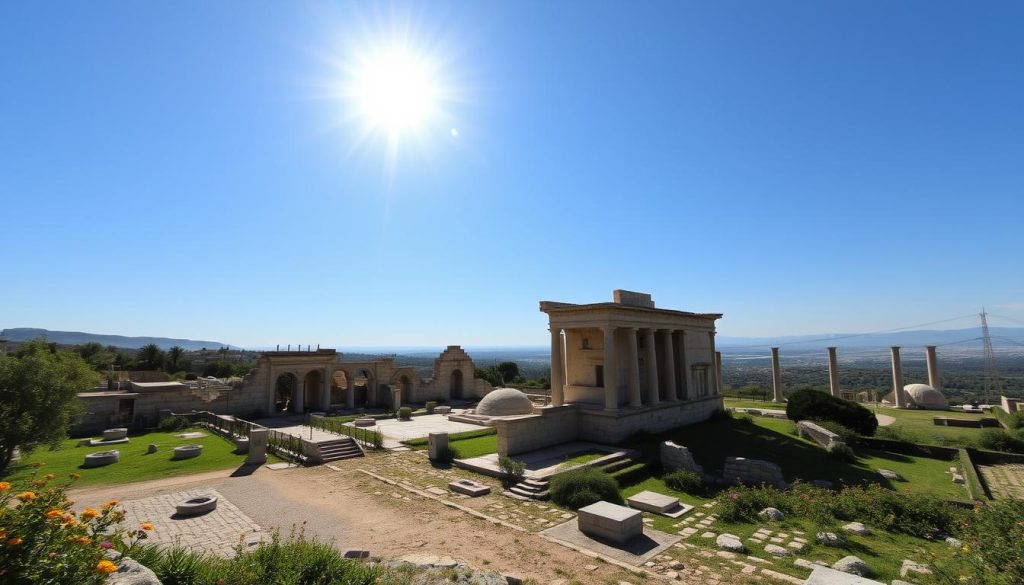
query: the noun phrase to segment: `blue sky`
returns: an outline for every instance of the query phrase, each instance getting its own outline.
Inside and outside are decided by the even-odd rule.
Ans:
[[[616,287],[651,292],[660,307],[725,313],[723,335],[771,335],[879,330],[970,314],[981,307],[1024,320],[1024,273],[1021,269],[1024,164],[1024,4],[1017,2],[781,2],[131,3],[6,3],[0,6],[0,206],[6,251],[0,295],[0,328],[26,326],[125,334],[203,338],[250,346],[292,343],[361,346],[545,344],[548,332],[536,301],[602,302]],[[436,65],[435,80],[446,88],[440,114],[401,138],[395,155],[384,132],[368,132],[352,101],[337,91],[351,82],[351,63],[360,55],[401,43]]]

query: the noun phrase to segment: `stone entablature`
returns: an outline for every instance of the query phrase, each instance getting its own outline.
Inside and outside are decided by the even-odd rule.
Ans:
[[[551,404],[555,406],[570,403],[601,405],[607,411],[616,411],[625,406],[632,409],[656,406],[664,402],[675,402],[699,399],[720,394],[720,360],[715,349],[715,321],[722,316],[716,313],[696,313],[655,308],[650,295],[621,290],[614,293],[615,301],[580,305],[560,302],[541,301],[540,310],[548,315],[551,336],[552,374]]]

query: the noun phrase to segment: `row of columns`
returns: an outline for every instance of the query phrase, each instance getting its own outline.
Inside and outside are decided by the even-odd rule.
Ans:
[[[895,405],[898,409],[905,407],[907,402],[904,393],[904,384],[899,346],[891,346],[891,368]],[[779,347],[771,347],[773,402],[783,402],[781,371],[779,360]],[[840,397],[839,377],[836,347],[828,347],[828,362],[830,394],[835,397]],[[936,346],[926,346],[926,357],[929,385],[934,388],[941,391],[941,384],[938,373],[936,350]]]
[[[664,329],[607,326],[602,328],[604,343],[604,401],[606,410],[618,410],[619,367],[614,334],[619,328],[628,331],[627,356],[628,363],[627,374],[628,403],[631,408],[661,404],[661,390],[659,378],[659,363],[664,369],[664,379],[668,385],[665,389],[666,400],[673,402],[683,400],[687,383],[684,370],[681,385],[677,382],[675,367],[675,350],[673,336],[676,330]],[[551,328],[551,404],[558,407],[564,404],[565,369],[564,346],[561,328]],[[714,332],[708,332],[713,362],[709,368],[709,394],[721,394],[721,354],[715,350]],[[638,332],[644,336],[644,359],[647,384],[645,397],[640,384]],[[662,356],[657,355],[656,333],[660,334],[662,342]],[[680,330],[681,335],[685,335],[686,331]],[[686,363],[684,358],[683,365],[685,371]]]

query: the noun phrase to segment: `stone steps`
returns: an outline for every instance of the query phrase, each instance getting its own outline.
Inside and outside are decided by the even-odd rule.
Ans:
[[[364,456],[364,453],[352,438],[341,439],[318,443],[318,447],[321,455],[321,459],[323,463]]]
[[[549,496],[549,481],[545,480],[526,479],[508,488],[510,493],[526,498],[538,500],[546,500]]]

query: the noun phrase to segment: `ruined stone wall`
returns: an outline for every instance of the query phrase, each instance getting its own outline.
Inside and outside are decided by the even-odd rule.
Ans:
[[[845,444],[842,438],[837,434],[811,421],[799,421],[797,424],[798,432],[801,437],[808,438],[829,450],[838,444]]]
[[[694,461],[692,454],[687,447],[675,444],[671,441],[665,441],[660,446],[660,459],[663,469],[667,471],[682,469],[698,473],[703,475],[703,468]]]
[[[493,419],[492,424],[497,430],[498,455],[514,455],[577,440],[578,411],[574,408],[566,406],[544,408],[537,414],[507,419]]]
[[[740,457],[726,457],[723,472],[723,479],[727,482],[755,485],[766,484],[780,488],[784,488],[788,485],[784,480],[781,469],[777,464],[767,461],[751,459]]]

